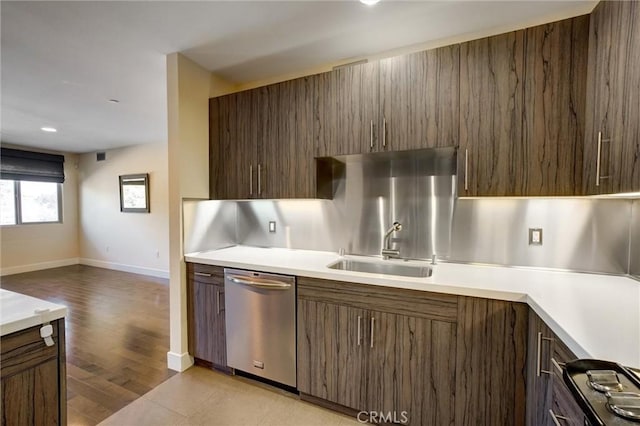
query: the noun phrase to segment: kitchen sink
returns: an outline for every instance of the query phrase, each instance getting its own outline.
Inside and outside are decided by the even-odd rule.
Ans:
[[[419,278],[430,277],[433,272],[431,268],[425,266],[407,265],[403,265],[395,263],[369,262],[347,259],[343,259],[326,266],[331,269],[379,274],[402,276]]]

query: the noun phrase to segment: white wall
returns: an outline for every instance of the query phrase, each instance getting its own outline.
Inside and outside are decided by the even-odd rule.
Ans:
[[[64,168],[65,174],[65,181],[63,185],[63,222],[54,224],[39,224],[4,226],[0,227],[0,275],[6,275],[75,264],[78,263],[79,252],[78,235],[78,220],[77,207],[78,201],[77,180],[78,176],[77,169],[78,156],[74,154],[65,154]],[[17,149],[32,149],[16,146]]]
[[[233,90],[234,86],[212,76],[210,72],[178,53],[167,55],[167,79],[169,154],[169,209],[170,257],[170,350],[168,354],[168,367],[181,372],[191,366],[193,361],[188,352],[186,302],[186,270],[183,258],[182,214],[182,199],[187,198],[209,199],[209,127],[208,100],[212,93],[219,94]]]
[[[106,151],[106,160],[97,162],[95,153],[81,154],[79,165],[79,221],[81,230],[79,238],[81,264],[169,278],[169,237],[167,144],[158,143],[134,146]],[[120,213],[119,188],[119,175],[148,173],[150,185],[150,213]]]

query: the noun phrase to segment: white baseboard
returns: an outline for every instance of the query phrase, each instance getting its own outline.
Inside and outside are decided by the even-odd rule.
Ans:
[[[80,258],[79,263],[83,265],[91,266],[139,274],[169,279],[169,271],[137,266],[118,263],[86,258]]]
[[[167,354],[167,360],[168,368],[175,371],[181,372],[191,367],[194,363],[193,357],[191,357],[187,352],[180,354],[169,351]]]
[[[69,258],[67,259],[63,259],[51,261],[37,263],[3,268],[0,268],[0,276],[4,276],[28,272],[41,270],[54,268],[66,266],[75,265],[79,263],[79,258]]]

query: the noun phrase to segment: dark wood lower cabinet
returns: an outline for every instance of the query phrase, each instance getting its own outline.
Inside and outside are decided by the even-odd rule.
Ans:
[[[525,382],[527,307],[522,304],[323,280],[298,277],[298,388],[302,394],[329,401],[356,412],[376,413],[388,421],[416,425],[525,424]]]
[[[225,307],[224,294],[224,269],[215,266],[187,263],[187,287],[189,353],[198,361],[203,361],[215,367],[225,369],[227,368],[226,348],[226,328],[224,311]]]
[[[553,426],[557,422],[562,425],[579,426],[584,425],[584,414],[563,382],[561,365],[577,358],[551,330],[537,314],[530,309],[529,318],[528,345],[527,376],[527,426]]]
[[[4,336],[0,339],[2,364],[0,368],[1,394],[1,425],[66,425],[66,383],[64,319],[52,321],[54,345],[48,347],[40,336],[41,325]]]

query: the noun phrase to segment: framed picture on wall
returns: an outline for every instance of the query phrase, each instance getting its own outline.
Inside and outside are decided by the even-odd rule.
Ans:
[[[130,175],[123,175],[119,176],[120,195],[120,211],[123,212],[146,213],[150,213],[149,186],[149,174],[132,174]]]

